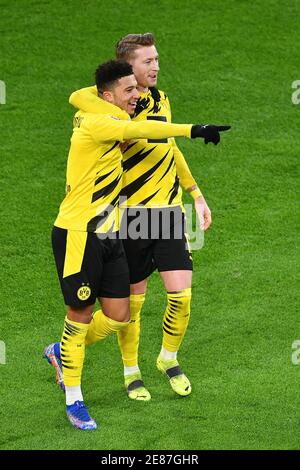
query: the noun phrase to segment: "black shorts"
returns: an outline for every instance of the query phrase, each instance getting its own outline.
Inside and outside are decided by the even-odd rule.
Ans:
[[[73,307],[83,307],[94,304],[97,297],[120,298],[125,298],[130,295],[129,282],[129,271],[123,245],[121,240],[117,238],[113,239],[109,238],[103,239],[98,238],[97,234],[88,232],[72,231],[60,228],[54,226],[52,232],[52,244],[59,280],[66,305]]]
[[[141,281],[147,278],[156,268],[160,272],[178,270],[193,270],[193,265],[192,256],[187,239],[185,217],[180,207],[176,207],[160,209],[148,209],[144,208],[138,209],[126,209],[122,218],[121,231],[120,231],[128,263],[130,276],[130,283],[133,284]],[[138,237],[139,226],[140,224],[140,236]]]

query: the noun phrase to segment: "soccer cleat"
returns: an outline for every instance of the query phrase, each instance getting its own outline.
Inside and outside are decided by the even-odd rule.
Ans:
[[[66,410],[67,414],[69,420],[73,426],[79,429],[86,430],[93,430],[97,429],[97,425],[95,421],[91,418],[85,405],[83,401],[76,400],[74,404],[66,406]]]
[[[56,382],[60,387],[63,391],[65,391],[65,387],[63,379],[63,375],[61,359],[60,354],[60,343],[53,343],[51,344],[45,348],[43,356],[46,359],[49,364],[53,365],[56,371]]]
[[[141,401],[149,401],[151,398],[149,391],[145,388],[143,380],[141,378],[141,374],[142,373],[138,372],[137,373],[125,376],[124,378],[125,382],[125,387],[127,391],[128,397],[134,400]]]
[[[158,370],[168,377],[171,386],[174,392],[181,396],[186,396],[190,394],[192,390],[190,381],[189,380],[180,368],[177,360],[165,360],[158,356],[157,361],[157,366]]]

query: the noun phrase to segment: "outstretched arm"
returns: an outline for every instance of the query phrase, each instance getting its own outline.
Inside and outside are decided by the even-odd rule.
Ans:
[[[136,122],[132,121],[127,121],[127,125],[124,130],[124,140],[137,139],[144,139],[148,138],[153,139],[159,139],[173,137],[186,137],[191,138],[191,132],[193,125],[189,124],[176,124],[164,122],[154,121],[148,121],[143,121]]]
[[[89,87],[76,91],[70,96],[69,101],[72,105],[85,112],[94,113],[106,114],[106,113],[110,114],[112,104],[105,101],[99,98],[98,95],[96,86]],[[135,137],[135,136],[130,137],[127,139],[134,138],[140,139],[147,138],[161,138],[183,136],[191,138],[196,138],[200,137],[204,139],[205,143],[212,142],[216,145],[220,142],[220,136],[219,132],[229,130],[231,126],[201,125],[197,124],[189,128],[189,133],[185,130],[184,134],[180,133],[182,130],[180,132],[178,127],[175,134],[174,131],[168,132],[168,135],[160,135],[156,137],[153,137],[149,135],[139,136]],[[115,115],[121,118],[123,117],[116,112],[127,115],[124,119],[128,118],[127,113],[116,106],[115,107],[116,111]],[[167,123],[163,123],[167,126],[171,126],[173,124]],[[109,110],[104,109],[107,105]],[[185,125],[176,125],[180,127]],[[168,129],[164,128],[165,132]]]
[[[110,142],[117,141],[122,142],[133,139],[159,139],[172,137],[174,136],[191,138],[191,134],[192,124],[174,124],[157,121],[143,121],[135,122],[128,120],[116,119],[112,116],[100,114],[94,114],[90,121],[89,127],[91,134],[95,141],[99,143],[104,142]]]
[[[207,126],[187,124],[175,124],[166,122],[154,121],[143,121],[135,122],[127,120],[116,119],[107,115],[97,114],[90,129],[93,136],[96,141],[121,141],[135,139],[158,139],[174,137],[183,137],[192,138],[203,137],[201,129]]]

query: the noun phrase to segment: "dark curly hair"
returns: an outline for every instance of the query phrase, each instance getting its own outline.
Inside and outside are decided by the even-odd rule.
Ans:
[[[115,85],[118,80],[123,77],[128,76],[133,74],[132,66],[123,60],[111,60],[98,66],[95,73],[95,79],[98,91],[102,93],[105,91],[111,90]]]

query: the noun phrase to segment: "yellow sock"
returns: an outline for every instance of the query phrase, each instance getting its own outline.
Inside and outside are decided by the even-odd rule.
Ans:
[[[61,358],[65,386],[80,386],[85,353],[85,339],[89,326],[89,324],[75,322],[70,320],[66,316],[61,342]]]
[[[190,314],[191,292],[191,287],[174,293],[167,293],[168,301],[167,307],[163,319],[163,347],[171,352],[176,352],[178,351],[185,334],[189,322]]]
[[[90,345],[95,343],[103,339],[110,334],[117,331],[127,326],[129,322],[119,322],[112,319],[103,314],[102,310],[97,310],[94,314],[87,333],[85,340],[85,345]]]
[[[128,325],[124,328],[118,332],[118,341],[122,356],[124,366],[130,367],[138,364],[138,354],[140,331],[140,314],[145,298],[145,294],[130,294],[130,321]]]

